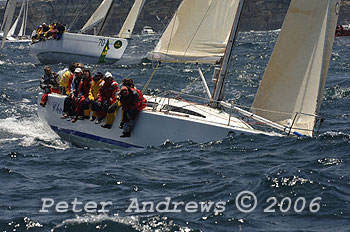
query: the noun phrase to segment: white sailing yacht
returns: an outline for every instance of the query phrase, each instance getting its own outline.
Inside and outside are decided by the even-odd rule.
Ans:
[[[28,0],[23,0],[22,5],[17,18],[8,31],[6,37],[5,35],[6,41],[6,42],[17,43],[28,43],[31,41],[28,34],[27,36],[26,33],[27,24],[28,12]],[[4,22],[0,30],[2,31],[3,27],[5,27],[7,23],[11,24],[13,15],[13,13],[11,19],[7,13],[6,12],[8,8],[15,7],[16,5],[16,1],[8,1],[5,10],[5,13],[3,22]],[[18,23],[21,17],[22,17],[22,23],[20,28],[17,34],[15,33],[17,28]]]
[[[28,12],[28,0],[24,0],[22,3],[19,14],[13,25],[12,22],[14,16],[16,5],[16,0],[9,0],[6,4],[3,22],[0,29],[0,36],[2,40],[1,48],[2,47],[3,47],[5,42],[18,43],[29,43],[30,41],[29,36],[25,35],[26,31],[27,18]],[[22,23],[17,35],[15,33],[18,23],[21,17],[22,17]]]
[[[54,94],[49,95],[48,105],[44,108],[39,106],[38,113],[42,120],[48,123],[52,129],[65,139],[82,146],[101,146],[144,147],[152,145],[159,145],[168,140],[175,142],[189,140],[200,143],[225,138],[230,131],[238,134],[263,134],[271,136],[313,136],[315,125],[318,117],[334,39],[334,32],[339,12],[340,0],[292,0],[286,16],[278,39],[250,111],[243,110],[232,103],[223,102],[223,92],[227,69],[231,57],[244,0],[183,0],[178,9],[154,50],[148,55],[151,59],[164,62],[199,63],[211,64],[220,63],[220,68],[214,70],[216,85],[212,96],[199,67],[199,72],[205,90],[207,94],[207,105],[181,100],[178,96],[182,93],[176,93],[174,98],[165,95],[161,96],[146,96],[149,105],[141,112],[131,137],[125,138],[120,138],[121,131],[115,122],[111,130],[105,129],[86,120],[73,123],[60,119],[62,113],[64,97]],[[116,121],[121,119],[118,111]]]
[[[106,57],[106,63],[113,63],[119,60],[123,54],[128,44],[128,39],[131,38],[135,23],[146,0],[135,0],[135,1],[124,23],[117,37],[109,37],[103,36],[98,33],[98,35],[93,35],[81,34],[84,32],[94,27],[98,24],[102,22],[100,29],[101,32],[115,0],[104,0],[87,22],[82,28],[79,33],[73,33],[65,32],[60,40],[50,39],[43,41],[41,41],[31,44],[30,49],[30,54],[38,58],[41,63],[70,63],[74,62],[87,63],[97,63],[103,49],[109,40],[109,50]]]

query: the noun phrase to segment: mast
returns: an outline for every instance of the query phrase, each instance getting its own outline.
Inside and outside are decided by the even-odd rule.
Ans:
[[[240,0],[239,3],[239,7],[238,5],[237,11],[230,35],[228,43],[226,48],[225,53],[223,60],[221,64],[221,68],[219,74],[219,78],[217,78],[217,81],[214,90],[213,96],[210,103],[210,106],[215,108],[218,107],[218,101],[221,101],[223,97],[224,91],[224,82],[227,74],[228,66],[231,60],[231,57],[234,46],[238,31],[238,27],[240,22],[241,14],[244,4],[244,0]]]
[[[0,30],[2,32],[3,32],[4,26],[6,23],[8,13],[9,9],[8,10],[8,5],[10,1],[6,1],[5,10],[3,19],[2,24]]]

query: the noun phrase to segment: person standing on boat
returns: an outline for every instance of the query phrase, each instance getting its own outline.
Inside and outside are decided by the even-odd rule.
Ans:
[[[106,72],[105,75],[104,80],[100,85],[99,93],[99,97],[97,103],[98,108],[97,115],[97,121],[94,123],[98,124],[102,122],[102,121],[106,116],[109,106],[116,102],[116,96],[115,96],[119,89],[119,86],[117,82],[113,80],[113,76],[110,72]]]
[[[87,100],[89,101],[89,108],[91,108],[92,114],[90,121],[95,121],[95,120],[97,116],[96,112],[99,110],[98,104],[99,92],[100,86],[103,81],[103,74],[100,72],[98,72],[94,75],[93,80],[89,91],[89,95]]]
[[[76,68],[74,72],[74,75],[73,80],[71,85],[70,94],[66,97],[64,101],[64,105],[63,114],[61,118],[66,118],[75,114],[75,109],[74,105],[75,100],[78,95],[78,90],[82,77],[82,73],[83,73],[81,68]]]
[[[48,99],[48,94],[53,93],[59,93],[58,74],[55,73],[51,71],[51,67],[49,66],[45,66],[44,68],[44,72],[45,72],[40,81],[40,88],[44,91],[44,95],[43,93],[40,104],[41,106],[45,107],[46,104]]]
[[[77,121],[79,119],[89,119],[89,113],[90,115],[89,106],[88,99],[88,97],[91,85],[91,81],[92,79],[90,70],[85,69],[83,72],[83,76],[81,81],[79,85],[77,97],[75,99],[75,116],[72,120],[73,123]]]
[[[119,137],[130,137],[135,124],[136,119],[140,112],[140,111],[146,107],[147,100],[143,97],[143,95],[141,91],[137,89],[133,89],[129,87],[125,86],[123,86],[119,94],[120,100],[122,106],[123,114],[123,130],[124,128],[122,135]]]

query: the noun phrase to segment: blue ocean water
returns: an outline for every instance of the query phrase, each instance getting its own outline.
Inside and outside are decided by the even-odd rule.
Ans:
[[[222,140],[199,144],[191,141],[167,142],[158,146],[139,149],[104,149],[80,148],[63,141],[47,126],[40,121],[36,113],[40,77],[43,72],[43,65],[29,56],[29,45],[7,44],[0,52],[0,231],[350,231],[350,59],[350,38],[336,38],[327,80],[321,114],[325,120],[316,138],[280,138],[257,135],[230,135]],[[233,99],[236,103],[248,106],[252,103],[279,31],[264,32],[240,32],[226,88],[227,99]],[[135,36],[122,59],[118,64],[99,67],[99,71],[110,71],[116,76],[133,78],[140,89],[152,73],[152,63],[143,59],[147,51],[152,50],[158,36]],[[153,79],[150,87],[151,93],[160,93],[166,89],[181,90],[197,77],[196,67],[189,65],[173,65],[163,64]],[[239,209],[240,204],[255,206],[254,198],[237,198],[242,191],[249,191],[256,196],[256,209],[246,213]],[[86,210],[77,211],[91,201],[96,202],[98,211],[102,209],[101,202],[110,202],[105,213]],[[204,92],[201,83],[197,82],[186,93],[201,96]],[[179,212],[164,212],[167,203],[179,203]],[[143,213],[141,204],[151,201],[158,210],[151,210],[150,205]],[[54,72],[64,68],[63,63],[51,66]],[[58,212],[55,208],[60,201],[59,209],[68,204],[66,212]],[[201,205],[217,205],[203,211]],[[42,212],[44,202],[53,204]],[[73,201],[81,202],[73,207]],[[213,86],[207,74],[209,85]]]

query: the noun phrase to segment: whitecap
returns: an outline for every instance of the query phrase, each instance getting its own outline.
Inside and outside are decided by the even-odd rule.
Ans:
[[[23,118],[13,117],[4,119],[0,119],[0,130],[1,130],[7,133],[15,136],[15,139],[21,140],[20,145],[26,147],[32,146],[38,144],[57,149],[67,149],[69,146],[61,140],[59,136],[52,131],[46,124],[43,124],[37,116],[30,118]]]

